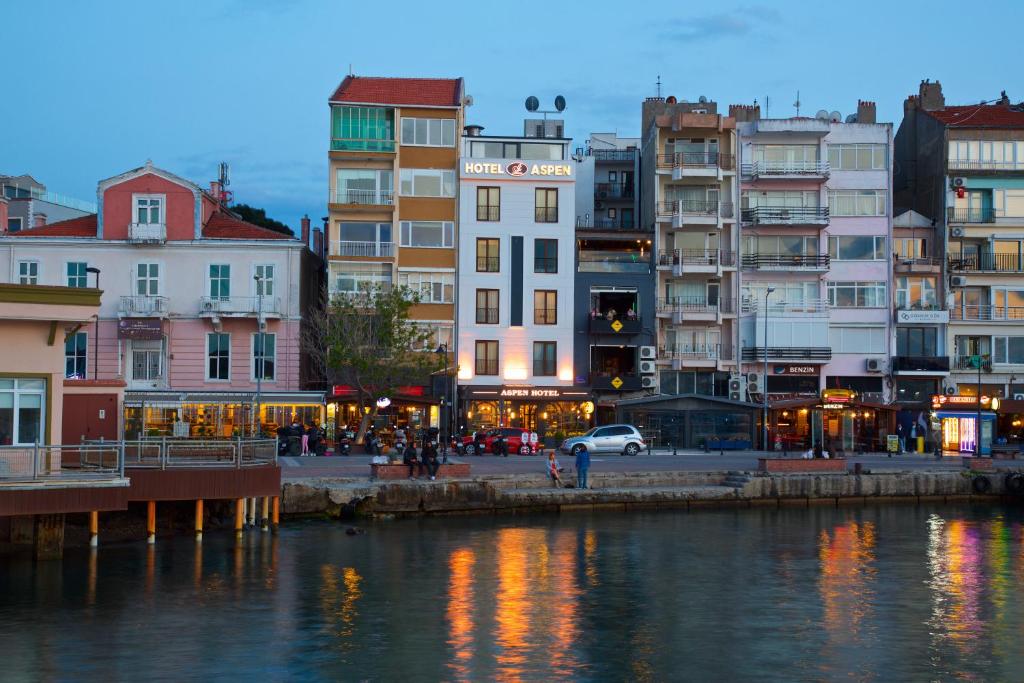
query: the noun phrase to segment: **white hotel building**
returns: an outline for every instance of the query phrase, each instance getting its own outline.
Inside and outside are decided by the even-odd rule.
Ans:
[[[481,127],[467,126],[460,159],[459,220],[458,338],[457,348],[460,424],[470,430],[500,427],[520,427],[544,433],[557,431],[581,420],[581,403],[590,398],[586,388],[574,389],[576,374],[573,364],[574,328],[574,269],[575,164],[569,157],[569,138],[541,136],[513,137],[480,135]],[[527,132],[543,133],[546,127],[527,124]],[[557,130],[549,120],[547,131]]]

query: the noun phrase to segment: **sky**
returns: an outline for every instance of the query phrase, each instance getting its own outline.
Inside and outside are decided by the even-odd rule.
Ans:
[[[858,98],[877,101],[879,121],[900,122],[903,100],[925,78],[941,80],[948,104],[993,100],[1005,89],[1013,102],[1024,100],[1019,33],[1024,13],[1021,0],[986,0],[969,8],[961,2],[850,1],[698,2],[534,1],[355,2],[351,0],[179,0],[173,2],[40,0],[4,6],[5,87],[0,102],[0,174],[29,173],[55,192],[94,201],[97,181],[152,162],[203,185],[216,176],[219,161],[229,162],[235,200],[266,209],[269,215],[296,228],[303,213],[318,221],[327,212],[329,120],[327,99],[350,69],[359,76],[463,77],[474,101],[466,120],[485,126],[488,134],[520,134],[526,96],[535,94],[548,109],[558,93],[566,97],[566,131],[582,146],[591,131],[638,136],[642,98],[653,95],[660,75],[663,94],[693,101],[704,94],[727,113],[729,104],[759,102],[770,116],[791,116],[798,91],[803,115],[823,109],[854,113]]]

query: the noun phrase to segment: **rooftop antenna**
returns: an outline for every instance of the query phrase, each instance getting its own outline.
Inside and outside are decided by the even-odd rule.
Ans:
[[[796,110],[796,116],[799,117],[800,113],[800,104],[801,106],[800,97],[800,93],[798,89],[796,96],[796,100],[793,105]]]
[[[769,96],[766,95],[765,100],[765,114],[764,118],[770,118],[769,114],[770,106]],[[756,101],[755,99],[755,103],[756,105]]]
[[[350,62],[349,67],[349,71],[348,75],[350,76],[354,76],[353,71],[352,64]]]
[[[659,99],[662,96],[661,85],[660,75],[661,74],[657,75],[656,86],[656,95]]]

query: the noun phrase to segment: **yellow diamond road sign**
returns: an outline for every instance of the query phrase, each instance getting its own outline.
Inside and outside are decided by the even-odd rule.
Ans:
[[[616,321],[612,322],[611,327],[615,332],[619,332],[622,329],[623,325],[621,321],[617,320],[614,320]]]
[[[623,381],[620,377],[616,376],[611,381],[612,386],[616,389],[618,389],[623,385]]]

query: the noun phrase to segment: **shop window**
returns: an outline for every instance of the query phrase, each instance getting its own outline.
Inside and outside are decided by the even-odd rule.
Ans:
[[[45,399],[47,391],[46,381],[42,379],[5,378],[0,380],[0,445],[27,445],[45,442]]]
[[[932,396],[938,393],[937,381],[933,379],[898,379],[896,385],[896,394],[895,399],[897,402],[918,403],[924,403],[930,401]]]
[[[555,376],[557,372],[556,342],[534,342],[533,374],[536,376]]]
[[[66,338],[65,343],[65,377],[70,378],[83,379],[87,377],[87,357],[88,341],[86,332],[78,332]]]

